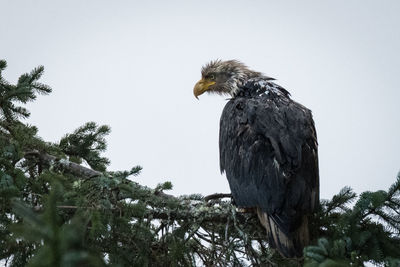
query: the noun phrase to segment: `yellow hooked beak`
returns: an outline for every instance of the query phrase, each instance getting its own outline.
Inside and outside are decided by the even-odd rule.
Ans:
[[[209,89],[210,86],[215,84],[217,82],[213,81],[207,80],[203,78],[203,79],[200,80],[195,84],[193,92],[194,92],[194,96],[198,99],[198,96],[202,94]]]

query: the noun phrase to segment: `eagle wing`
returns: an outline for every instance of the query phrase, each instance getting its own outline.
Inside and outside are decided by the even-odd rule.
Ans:
[[[297,256],[301,254],[303,245],[308,242],[308,228],[306,216],[312,213],[319,201],[319,178],[316,131],[310,110],[286,97],[269,97],[265,95],[254,97],[237,97],[230,100],[226,105],[221,116],[220,127],[220,165],[221,171],[226,173],[235,203],[240,207],[256,207],[261,221],[266,228],[273,247],[277,247],[284,256]],[[279,233],[284,237],[279,240]],[[296,240],[301,238],[306,239],[302,241]]]

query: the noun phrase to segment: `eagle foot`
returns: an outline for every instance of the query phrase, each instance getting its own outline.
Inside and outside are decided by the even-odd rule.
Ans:
[[[252,207],[238,207],[237,210],[238,212],[243,213],[255,213],[257,212],[256,208]]]

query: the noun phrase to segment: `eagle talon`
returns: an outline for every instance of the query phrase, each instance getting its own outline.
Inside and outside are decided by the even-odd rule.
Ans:
[[[256,213],[256,208],[245,208],[241,207],[243,208],[237,208],[238,212],[243,213]]]

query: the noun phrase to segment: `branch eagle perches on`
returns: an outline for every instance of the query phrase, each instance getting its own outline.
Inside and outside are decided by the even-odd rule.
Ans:
[[[49,154],[35,150],[25,152],[24,157],[30,160],[35,157],[41,164],[48,166],[49,169],[58,170],[68,173],[74,176],[78,179],[82,179],[84,180],[98,177],[107,176],[112,180],[112,176],[91,169],[65,159],[58,158]],[[206,203],[212,200],[219,204],[222,198],[230,198],[232,194],[222,193],[217,193],[202,197],[197,196],[199,195],[177,197],[163,192],[163,185],[159,185],[157,189],[153,190],[145,186],[140,185],[137,183],[127,180],[128,184],[132,184],[140,190],[153,195],[160,200],[182,202],[185,206],[191,200],[202,202],[206,207],[211,205]],[[147,213],[147,215],[157,219],[169,219],[180,220],[190,218],[195,218],[199,215],[199,211],[192,210],[192,213],[187,211],[178,210],[168,214],[160,212]],[[222,214],[218,212],[212,213],[207,217],[207,221],[223,222],[227,221],[228,214]],[[240,215],[250,212],[239,212],[238,219],[239,221],[243,222],[248,219],[249,215]],[[78,206],[59,206],[59,208],[72,209],[78,209]],[[126,194],[121,194],[119,200],[128,198]],[[207,211],[212,211],[212,208]],[[254,218],[257,218],[254,213]]]
[[[156,226],[155,230],[160,236],[174,236],[178,229],[189,231],[190,235],[184,235],[184,240],[194,246],[202,246],[209,247],[211,255],[202,263],[209,261],[215,263],[220,262],[219,266],[223,266],[227,256],[234,253],[236,257],[245,259],[250,255],[259,255],[259,247],[267,251],[268,245],[263,235],[263,230],[257,219],[257,214],[250,212],[242,212],[234,207],[230,200],[222,200],[226,198],[231,198],[230,194],[217,193],[204,197],[197,195],[190,195],[177,197],[163,192],[163,190],[170,189],[170,183],[159,184],[156,189],[150,189],[126,178],[132,172],[106,172],[102,173],[80,165],[76,163],[34,150],[25,152],[25,159],[34,160],[47,167],[48,171],[60,171],[75,178],[81,193],[86,195],[87,201],[84,206],[74,205],[68,205],[59,202],[56,207],[62,212],[75,213],[80,210],[84,210],[92,212],[99,211],[106,212],[122,218],[128,215],[134,221],[143,220],[147,223],[152,223]],[[111,202],[108,208],[101,204],[105,201]],[[35,207],[35,211],[42,211],[44,207]],[[261,264],[256,257],[251,257],[254,262]],[[227,250],[233,251],[229,254]]]

